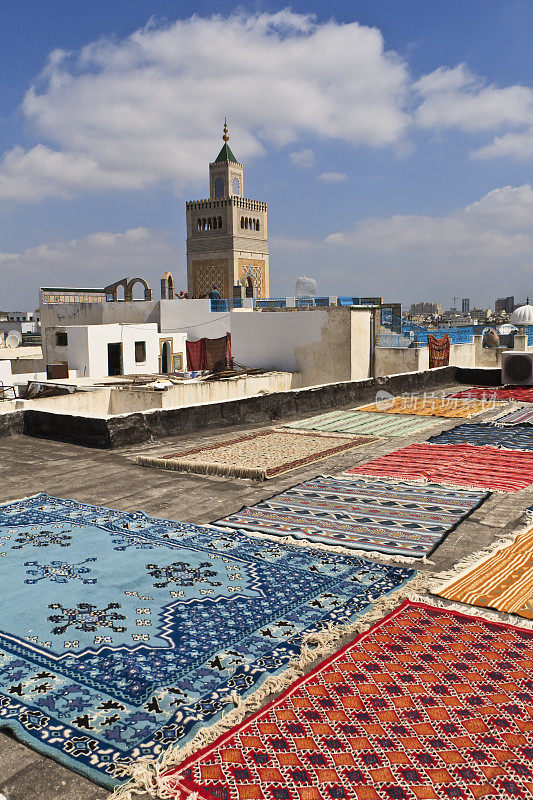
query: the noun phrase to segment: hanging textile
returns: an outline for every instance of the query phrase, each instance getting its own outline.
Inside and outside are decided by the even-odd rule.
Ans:
[[[187,364],[189,371],[197,371],[205,369],[206,359],[205,339],[201,339],[196,341],[186,341]]]
[[[450,343],[448,333],[439,339],[428,333],[429,361],[429,369],[433,368],[447,366],[449,365]]]
[[[205,338],[206,368],[209,370],[213,370],[217,364],[226,367],[231,366],[231,334],[227,333],[225,336],[213,339]]]

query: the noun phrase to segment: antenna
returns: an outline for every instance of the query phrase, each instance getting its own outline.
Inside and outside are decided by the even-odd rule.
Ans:
[[[457,306],[458,305],[456,305],[459,298],[458,297],[454,297],[453,300],[453,306],[456,310]]]

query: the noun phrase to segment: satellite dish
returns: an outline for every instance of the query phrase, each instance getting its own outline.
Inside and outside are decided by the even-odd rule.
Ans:
[[[21,344],[22,340],[22,336],[20,332],[16,330],[11,330],[8,334],[5,341],[6,346],[10,348],[17,348]]]
[[[317,283],[314,279],[304,276],[300,276],[297,280],[295,290],[295,297],[316,297],[317,293]]]

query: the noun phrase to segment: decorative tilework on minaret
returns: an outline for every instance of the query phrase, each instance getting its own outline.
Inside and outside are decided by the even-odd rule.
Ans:
[[[252,289],[261,297],[269,297],[269,263],[267,229],[267,203],[245,198],[243,192],[243,165],[238,162],[229,145],[228,127],[225,119],[222,139],[224,143],[216,159],[209,166],[210,198],[186,203],[187,230],[187,274],[189,296],[196,297],[204,295],[216,284],[223,298],[233,297],[233,287],[239,284]]]

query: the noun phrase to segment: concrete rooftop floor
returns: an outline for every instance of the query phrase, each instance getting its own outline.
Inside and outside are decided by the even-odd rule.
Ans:
[[[143,467],[135,464],[135,456],[142,454],[165,454],[272,426],[239,426],[214,429],[193,435],[170,438],[138,447],[112,451],[96,450],[64,443],[21,436],[0,439],[0,503],[45,491],[51,495],[129,511],[141,510],[154,516],[196,523],[210,522],[319,474],[337,474],[354,465],[429,437],[468,420],[435,418],[433,426],[414,436],[390,437],[309,465],[264,482],[242,479],[186,474]],[[104,800],[110,794],[84,778],[17,742],[10,734],[0,733],[0,800]],[[478,551],[506,532],[511,532],[525,524],[525,508],[533,504],[533,486],[518,493],[508,494],[495,493],[478,509],[452,532],[431,557],[430,564],[412,564],[423,571],[438,571],[450,568],[465,556]],[[482,421],[495,415],[489,412],[470,421]]]

